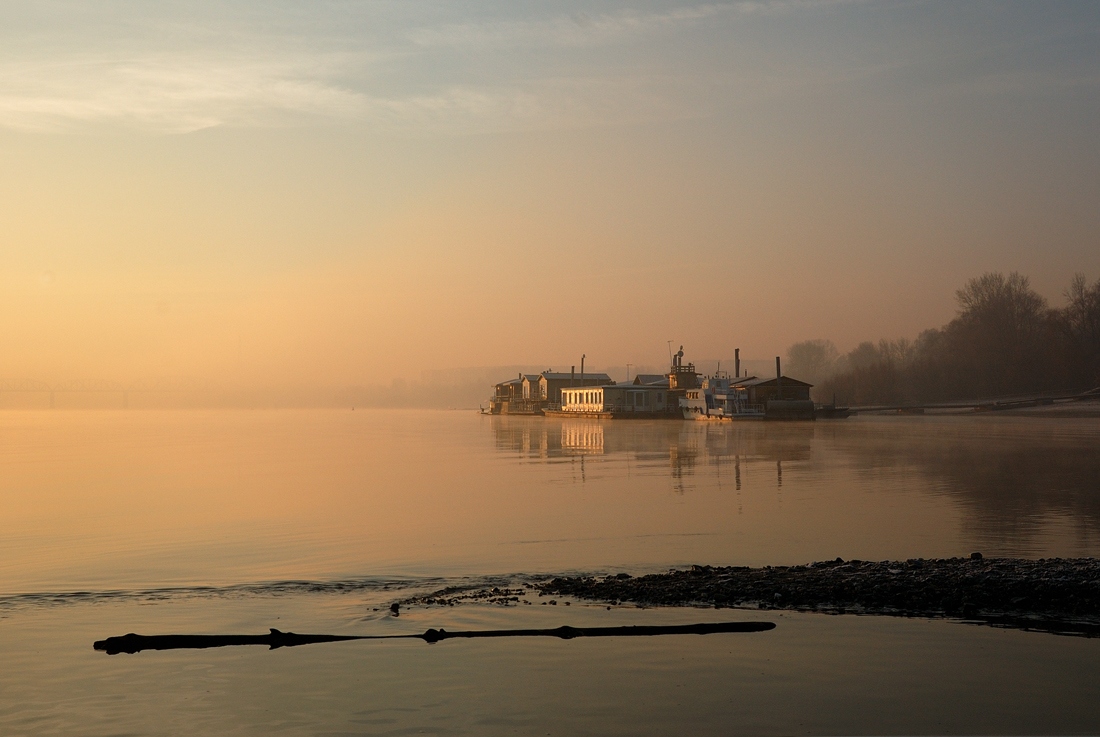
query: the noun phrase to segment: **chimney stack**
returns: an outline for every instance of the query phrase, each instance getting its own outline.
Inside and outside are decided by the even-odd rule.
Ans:
[[[776,398],[781,400],[781,393],[782,389],[781,382],[782,377],[781,370],[781,365],[780,358],[778,355],[776,358],[777,388]]]
[[[735,378],[740,378],[740,367],[739,348],[735,348]]]

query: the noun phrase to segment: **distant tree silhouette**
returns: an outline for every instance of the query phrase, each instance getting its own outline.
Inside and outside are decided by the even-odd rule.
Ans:
[[[1080,382],[1100,385],[1100,278],[1090,288],[1083,274],[1076,274],[1065,294],[1068,302],[1065,308],[1061,310],[1057,324],[1067,342],[1069,363],[1077,368],[1075,379]]]
[[[821,383],[836,371],[839,352],[831,341],[823,339],[814,339],[793,344],[788,348],[786,364],[783,368],[785,373],[791,376],[816,385]]]
[[[902,403],[984,398],[1047,391],[1090,388],[1100,384],[1100,280],[1090,286],[1082,275],[1076,275],[1066,294],[1067,306],[1052,310],[1045,299],[1031,288],[1028,278],[1017,273],[1006,275],[994,271],[970,280],[956,292],[958,315],[942,328],[923,331],[914,342],[905,339],[864,342],[835,362],[839,370],[824,381],[817,396],[837,396],[838,400],[854,404]]]
[[[989,273],[969,281],[956,294],[960,314],[946,327],[948,355],[944,359],[953,359],[961,391],[977,396],[992,396],[1014,392],[1040,390],[1049,380],[1041,374],[1043,362],[1052,347],[1049,341],[1049,309],[1045,299],[1031,289],[1028,278],[1014,272],[1007,277],[999,273]]]

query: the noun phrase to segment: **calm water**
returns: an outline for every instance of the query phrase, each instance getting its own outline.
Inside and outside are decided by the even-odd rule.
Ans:
[[[460,580],[564,572],[654,571],[694,563],[767,565],[840,557],[874,559],[964,555],[1089,556],[1100,554],[1100,420],[990,417],[867,418],[802,424],[571,421],[481,416],[467,412],[9,412],[0,413],[0,687],[0,734],[572,734],[765,733],[1100,732],[1100,641],[984,629],[946,622],[684,609],[653,610],[585,605],[411,609],[395,619],[384,610],[395,599]],[[509,641],[347,643],[269,652],[256,648],[107,656],[91,651],[92,640],[127,632],[263,632],[269,626],[306,632],[403,633],[427,629],[708,621],[769,618],[780,626],[771,633],[626,641]]]

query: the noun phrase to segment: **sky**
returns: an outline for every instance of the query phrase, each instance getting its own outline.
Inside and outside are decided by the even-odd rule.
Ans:
[[[1020,271],[1055,305],[1075,272],[1100,277],[1100,2],[769,0],[731,3],[318,1],[138,2],[0,2],[0,378],[51,381],[203,381],[229,387],[330,387],[382,383],[427,369],[506,365],[589,366],[664,365],[670,340],[692,358],[771,358],[799,339],[829,338],[843,351],[866,339],[908,337],[952,319],[955,289],[985,271]]]

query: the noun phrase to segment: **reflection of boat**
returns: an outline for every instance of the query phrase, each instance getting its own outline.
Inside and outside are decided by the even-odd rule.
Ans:
[[[592,462],[607,461],[622,462],[646,475],[667,473],[683,492],[682,482],[692,477],[712,475],[720,480],[729,476],[735,489],[740,489],[756,471],[763,471],[780,483],[782,471],[805,467],[798,465],[810,461],[815,428],[809,423],[639,421],[617,423],[578,417],[568,418],[497,415],[486,419],[485,424],[493,432],[496,451],[532,461],[552,464],[563,459]],[[578,464],[577,470],[583,473],[584,467]]]

